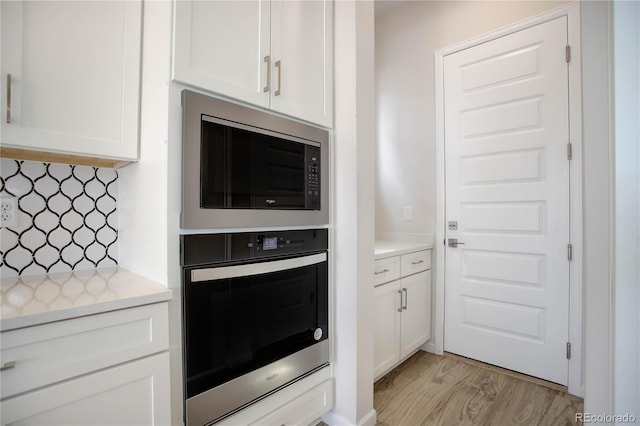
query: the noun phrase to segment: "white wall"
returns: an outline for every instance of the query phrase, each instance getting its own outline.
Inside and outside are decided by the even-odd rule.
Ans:
[[[166,195],[167,175],[167,151],[168,82],[170,78],[171,10],[166,8],[167,2],[159,2],[145,5],[144,11],[140,127],[140,160],[119,170],[120,191],[119,204],[119,265],[162,284],[167,284],[167,243],[166,239],[167,219],[167,199]]]
[[[334,238],[332,248],[335,323],[333,329],[335,391],[335,408],[323,419],[331,425],[375,424],[375,412],[373,408],[373,345],[372,322],[373,288],[370,281],[373,276],[375,144],[374,75],[373,2],[339,1],[335,3],[335,115],[333,139],[333,202],[332,218]]]
[[[630,414],[640,419],[640,312],[638,308],[640,300],[640,164],[640,29],[640,3],[616,1],[613,6],[614,82],[615,177],[615,259],[614,310],[615,314],[614,349],[614,413],[619,415]]]
[[[611,360],[610,356],[611,340],[610,330],[611,298],[611,187],[610,100],[609,34],[610,28],[608,2],[589,1],[581,3],[582,47],[583,120],[583,171],[584,175],[583,198],[584,288],[585,292],[584,305],[585,318],[583,333],[584,351],[585,412],[611,414]]]
[[[173,298],[169,304],[169,323],[171,370],[171,412],[173,425],[182,424],[182,406],[181,305],[179,242],[179,224],[181,169],[181,113],[179,96],[170,97],[175,86],[171,81],[172,2],[167,0],[144,3],[141,106],[140,161],[120,170],[120,194],[119,201],[120,221],[119,238],[120,266],[161,283],[173,290]]]
[[[375,47],[377,122],[376,233],[435,233],[436,214],[434,51],[455,44],[540,13],[565,3],[557,1],[396,1],[391,8],[382,1],[383,12],[376,16]],[[407,205],[413,206],[413,220],[407,221],[402,220],[402,208]]]

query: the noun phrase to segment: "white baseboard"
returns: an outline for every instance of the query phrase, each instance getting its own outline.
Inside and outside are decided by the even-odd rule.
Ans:
[[[350,422],[342,416],[334,411],[330,411],[323,416],[322,417],[322,421],[326,423],[330,426],[376,426],[377,415],[376,411],[373,409],[360,419],[356,425]]]
[[[437,353],[436,347],[434,342],[430,341],[426,342],[428,343],[423,344],[420,348],[421,350],[438,355],[442,355],[442,353]]]

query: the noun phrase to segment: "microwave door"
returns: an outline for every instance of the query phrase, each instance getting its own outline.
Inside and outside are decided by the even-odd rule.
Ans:
[[[253,204],[253,208],[278,209],[305,209],[305,144],[263,135],[255,145],[255,158],[260,160],[255,162],[256,166],[254,170],[255,186],[255,194]]]

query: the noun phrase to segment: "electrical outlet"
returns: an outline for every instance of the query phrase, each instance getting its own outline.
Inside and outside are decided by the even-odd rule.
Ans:
[[[0,221],[1,227],[13,227],[17,226],[18,222],[18,206],[17,199],[14,197],[4,195],[0,197]]]

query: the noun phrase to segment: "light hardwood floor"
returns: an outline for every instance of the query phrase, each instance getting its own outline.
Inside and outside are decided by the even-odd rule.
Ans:
[[[374,387],[374,407],[377,412],[377,426],[449,425],[533,425],[550,426],[575,424],[575,414],[583,411],[583,399],[568,394],[555,385],[555,389],[518,378],[516,374],[503,372],[494,367],[486,368],[482,364],[454,356],[439,356],[420,351],[377,382]]]

